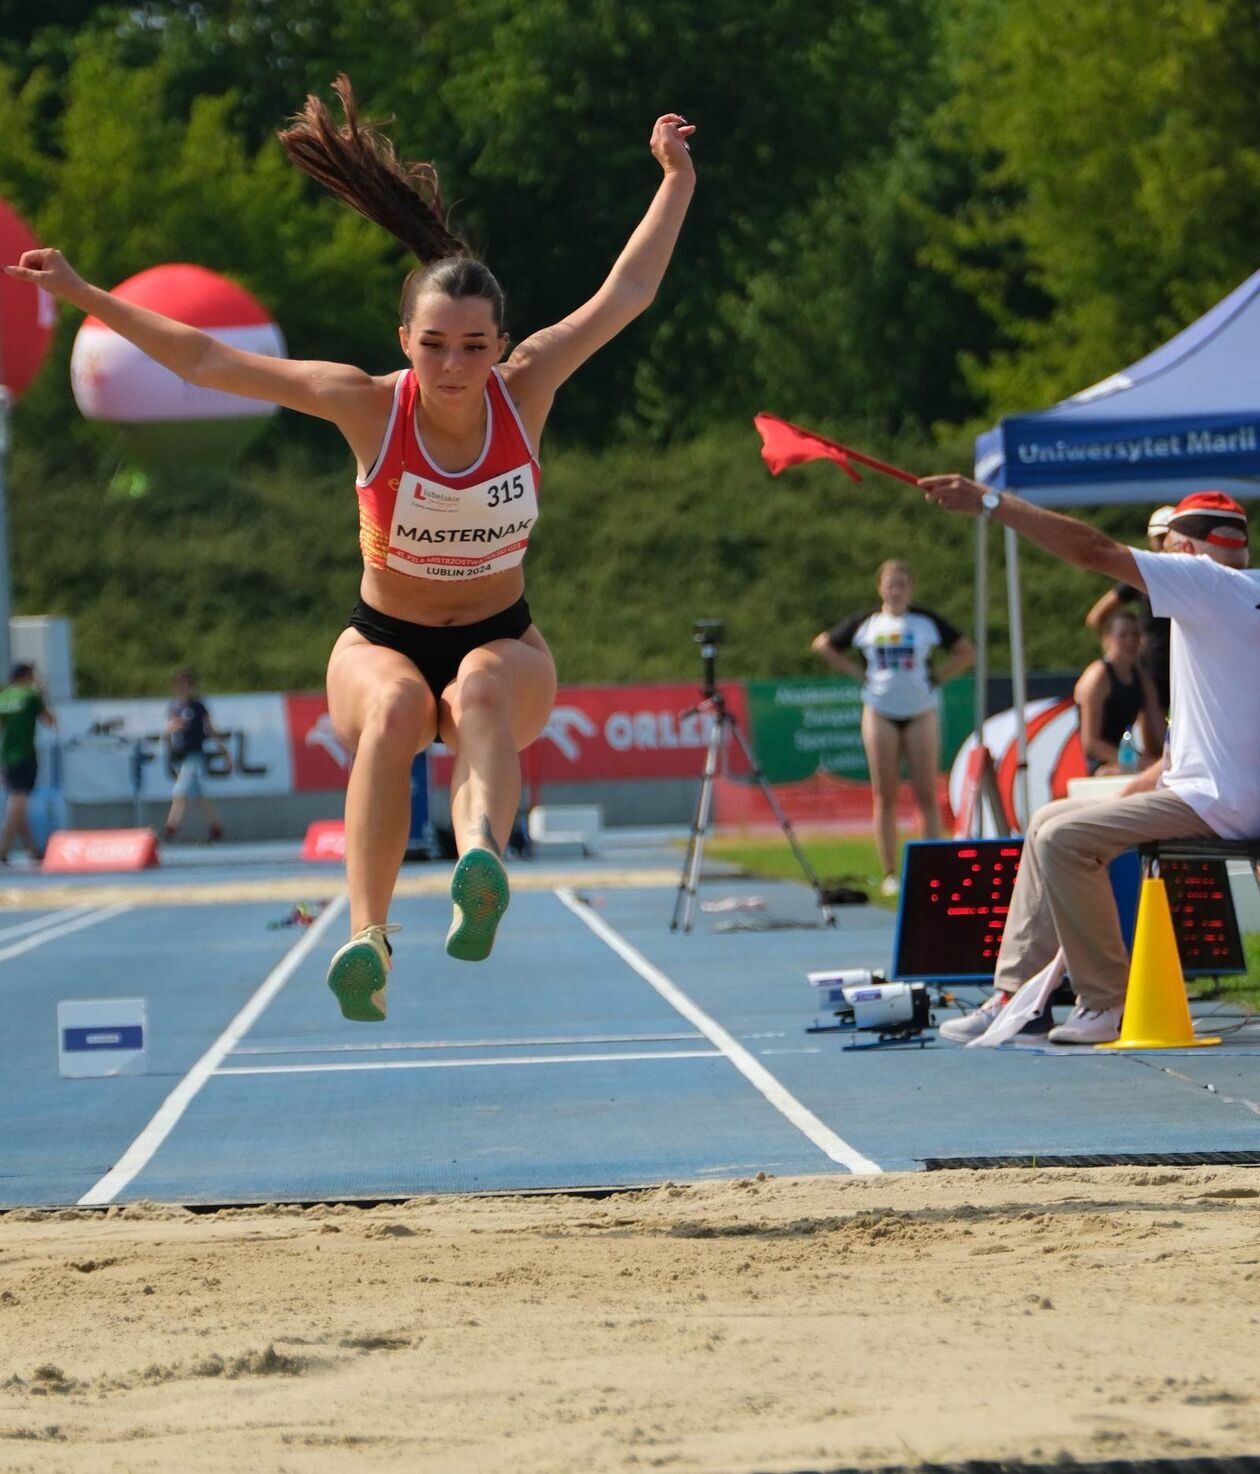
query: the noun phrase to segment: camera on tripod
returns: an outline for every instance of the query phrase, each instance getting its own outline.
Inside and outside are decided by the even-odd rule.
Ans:
[[[821,883],[798,842],[789,821],[764,774],[754,752],[717,683],[716,668],[718,648],[724,637],[724,622],[719,618],[693,620],[692,638],[699,646],[703,669],[701,700],[681,714],[685,719],[703,712],[710,720],[706,752],[691,830],[670,928],[689,932],[702,861],[704,835],[713,811],[715,779],[721,762],[723,778],[729,777],[726,766],[726,739],[732,737],[742,759],[789,844],[803,873],[813,889],[826,926],[836,922],[822,891]]]

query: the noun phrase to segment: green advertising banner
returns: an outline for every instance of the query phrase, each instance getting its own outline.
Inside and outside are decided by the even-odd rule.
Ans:
[[[860,684],[843,677],[819,680],[800,678],[778,681],[746,681],[752,745],[770,783],[788,783],[808,778],[820,770],[844,778],[867,782],[869,777],[860,732],[862,707]],[[968,675],[951,682],[939,692],[942,733],[942,769],[946,769],[973,726],[974,680]]]

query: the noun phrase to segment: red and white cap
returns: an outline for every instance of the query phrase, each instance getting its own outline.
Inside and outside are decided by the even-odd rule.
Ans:
[[[1169,520],[1169,529],[1215,546],[1238,548],[1246,547],[1248,542],[1247,514],[1241,504],[1223,492],[1210,490],[1190,494],[1177,504]]]

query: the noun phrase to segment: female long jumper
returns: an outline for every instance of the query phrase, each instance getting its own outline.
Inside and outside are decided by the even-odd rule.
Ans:
[[[484,960],[509,899],[501,857],[520,801],[520,751],[542,733],[557,682],[553,659],[525,604],[522,562],[538,509],[540,439],[556,390],[583,362],[649,306],[663,277],[695,186],[687,139],[695,129],[672,112],[655,121],[649,145],[664,174],[653,201],[597,293],[568,316],[524,340],[504,362],[503,292],[489,271],[450,228],[433,166],[399,162],[387,137],[358,118],[350,82],[342,75],[334,84],[345,113],[340,125],[316,97],[279,137],[291,160],[344,201],[397,236],[421,262],[404,283],[398,333],[406,368],[380,377],[340,363],[279,360],[235,349],[196,329],[123,301],[82,280],[55,248],[31,251],[5,270],[90,313],[193,385],[253,397],[328,420],[339,428],[357,459],[363,575],[360,601],[331,653],[327,674],[328,707],[338,740],[355,755],[346,798],[346,851],[351,938],[332,958],[327,979],[347,1019],[384,1020],[390,956],[388,912],[408,837],[412,757],[438,737],[455,753],[450,805],[459,857],[452,879],[453,918],[446,946],[454,958]]]

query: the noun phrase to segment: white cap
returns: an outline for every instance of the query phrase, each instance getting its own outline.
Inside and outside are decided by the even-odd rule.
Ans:
[[[1147,533],[1149,537],[1163,536],[1170,530],[1170,521],[1176,509],[1173,505],[1164,505],[1152,512],[1147,525]]]

